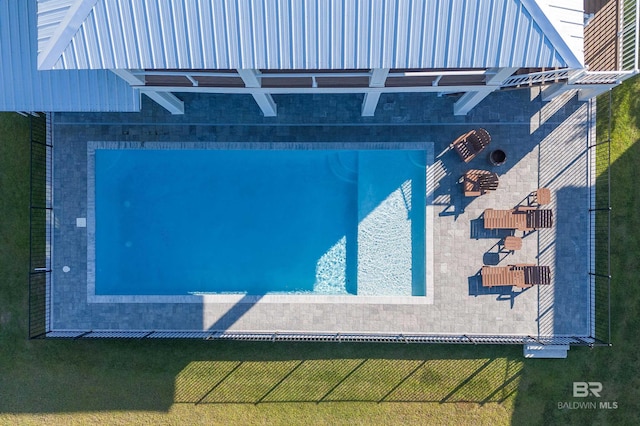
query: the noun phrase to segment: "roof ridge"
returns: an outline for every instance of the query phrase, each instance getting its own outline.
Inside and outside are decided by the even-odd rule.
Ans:
[[[584,61],[577,57],[571,48],[567,43],[558,30],[556,26],[549,17],[542,6],[539,4],[539,0],[520,0],[521,4],[528,10],[534,20],[540,27],[545,35],[549,40],[559,54],[565,61],[569,68],[584,68]]]
[[[38,56],[38,70],[48,70],[52,69],[58,61],[76,33],[94,7],[98,0],[76,0],[74,4],[69,8],[63,19],[59,24],[54,34],[50,39],[46,47]]]

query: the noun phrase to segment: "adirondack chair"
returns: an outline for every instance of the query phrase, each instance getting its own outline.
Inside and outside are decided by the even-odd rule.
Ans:
[[[479,128],[470,131],[462,135],[451,143],[450,147],[455,150],[463,161],[467,163],[477,156],[480,152],[484,150],[491,141],[491,136],[485,129]]]
[[[464,196],[471,197],[480,196],[485,194],[490,191],[497,189],[499,182],[498,174],[484,170],[468,170],[461,178],[463,185]]]

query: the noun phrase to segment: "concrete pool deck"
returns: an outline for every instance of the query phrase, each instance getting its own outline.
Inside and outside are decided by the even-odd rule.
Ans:
[[[591,136],[591,108],[570,95],[562,96],[549,103],[542,103],[537,89],[498,92],[491,95],[466,117],[452,116],[452,104],[456,98],[424,94],[383,95],[375,117],[359,117],[361,95],[277,96],[279,117],[262,118],[251,97],[181,94],[186,106],[185,116],[172,116],[151,102],[145,102],[141,114],[55,114],[53,118],[54,170],[54,247],[53,251],[52,330],[163,330],[273,332],[389,333],[515,335],[548,336],[589,335],[590,308],[588,271],[589,207],[588,141]],[[131,142],[203,142],[225,146],[253,144],[285,143],[289,149],[304,149],[307,144],[322,142],[339,148],[345,144],[383,144],[390,148],[423,142],[433,142],[434,158],[427,181],[432,237],[428,243],[433,266],[425,272],[432,275],[431,304],[405,303],[380,297],[375,301],[340,303],[318,300],[300,303],[296,300],[264,301],[247,295],[234,302],[215,301],[215,296],[207,296],[202,303],[150,303],[143,299],[126,303],[89,303],[87,288],[87,228],[77,226],[76,218],[87,218],[90,206],[87,201],[87,146],[90,141]],[[522,250],[512,254],[497,253],[501,234],[484,231],[481,216],[485,208],[510,208],[523,201],[537,187],[551,188],[555,223],[553,228],[539,231],[525,237]],[[552,286],[530,288],[521,292],[503,288],[483,289],[477,274],[483,264],[505,265],[514,263],[537,263],[552,267]],[[507,154],[507,164],[492,169],[483,155],[466,165],[447,146],[455,137],[474,127],[485,127],[493,137],[491,148],[502,148]],[[467,168],[488,168],[500,175],[499,190],[478,198],[464,198],[457,180]]]

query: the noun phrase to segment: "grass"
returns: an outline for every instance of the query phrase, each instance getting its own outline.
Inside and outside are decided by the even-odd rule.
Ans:
[[[611,284],[611,297],[612,349],[586,350],[582,348],[572,349],[567,363],[526,363],[514,410],[513,423],[527,422],[531,412],[538,412],[547,424],[640,424],[640,418],[640,380],[639,343],[636,330],[640,327],[640,292],[637,285],[640,272],[637,261],[640,257],[640,189],[637,184],[637,169],[640,159],[640,79],[636,76],[615,89],[612,94],[611,151],[611,166],[610,170],[612,215],[611,220],[611,267],[613,278]],[[557,410],[549,401],[570,401],[572,381],[599,381],[603,383],[604,389],[601,400],[618,402],[618,410]],[[604,140],[605,120],[599,116],[599,140]],[[608,94],[597,101],[599,106],[608,102]]]
[[[143,423],[220,424],[519,424],[639,424],[640,347],[635,334],[640,325],[638,280],[640,198],[635,170],[640,162],[640,109],[640,80],[634,79],[615,90],[612,135],[612,254],[613,348],[572,348],[567,360],[523,360],[521,347],[448,345],[270,343],[181,341],[27,341],[28,205],[28,178],[29,156],[27,120],[15,114],[0,114],[0,342],[0,423],[119,424]],[[573,381],[603,381],[603,400],[618,402],[618,410],[558,410],[557,403],[577,400],[571,397]]]
[[[28,270],[29,230],[29,124],[27,119],[16,114],[0,114],[0,218],[0,295],[0,344],[4,348],[7,341],[25,340],[27,295],[25,291],[26,274]],[[0,368],[4,363],[0,363]]]

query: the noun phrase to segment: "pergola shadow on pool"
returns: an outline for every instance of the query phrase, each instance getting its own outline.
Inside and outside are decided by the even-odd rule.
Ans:
[[[389,342],[599,345],[609,343],[608,291],[609,287],[609,221],[609,139],[595,140],[595,108],[568,96],[546,105],[536,96],[520,91],[494,94],[463,123],[456,117],[441,117],[438,123],[426,122],[418,110],[399,111],[394,103],[370,124],[357,117],[347,126],[322,124],[322,117],[314,117],[317,123],[289,124],[286,111],[271,125],[259,117],[243,117],[239,123],[219,123],[196,105],[204,99],[192,94],[193,114],[181,118],[167,117],[168,123],[155,116],[162,113],[152,106],[138,116],[109,114],[60,114],[32,119],[30,338],[180,338],[291,341],[372,341]],[[135,299],[92,300],[88,285],[91,269],[87,259],[93,243],[84,225],[91,226],[92,197],[87,197],[92,173],[88,173],[88,141],[107,140],[117,144],[130,143],[132,147],[154,143],[175,145],[188,140],[208,140],[218,148],[245,148],[253,143],[263,149],[270,143],[289,149],[308,149],[309,143],[317,143],[319,131],[330,148],[343,149],[346,140],[358,141],[362,148],[406,149],[420,141],[433,141],[433,159],[428,166],[425,187],[430,213],[425,215],[425,226],[433,234],[424,247],[434,266],[425,268],[433,289],[419,302],[381,297],[366,303],[323,300],[309,304],[292,299],[270,300],[271,295],[241,296],[220,303],[210,294],[195,302]],[[523,201],[531,190],[543,186],[552,189],[556,226],[527,237],[520,252],[496,259],[503,264],[531,262],[552,266],[554,283],[547,288],[531,288],[524,292],[482,289],[476,276],[481,266],[496,253],[496,236],[474,232],[485,208],[509,208]],[[500,188],[493,193],[474,199],[464,198],[456,182],[466,167],[491,168],[484,157],[467,166],[446,148],[455,136],[480,125],[491,131],[494,146],[507,152],[507,164],[494,168],[500,175]],[[424,95],[400,95],[417,107],[424,105]],[[280,99],[280,104],[310,102],[294,97]],[[433,96],[429,102],[450,102]],[[406,114],[401,124],[393,117]]]

